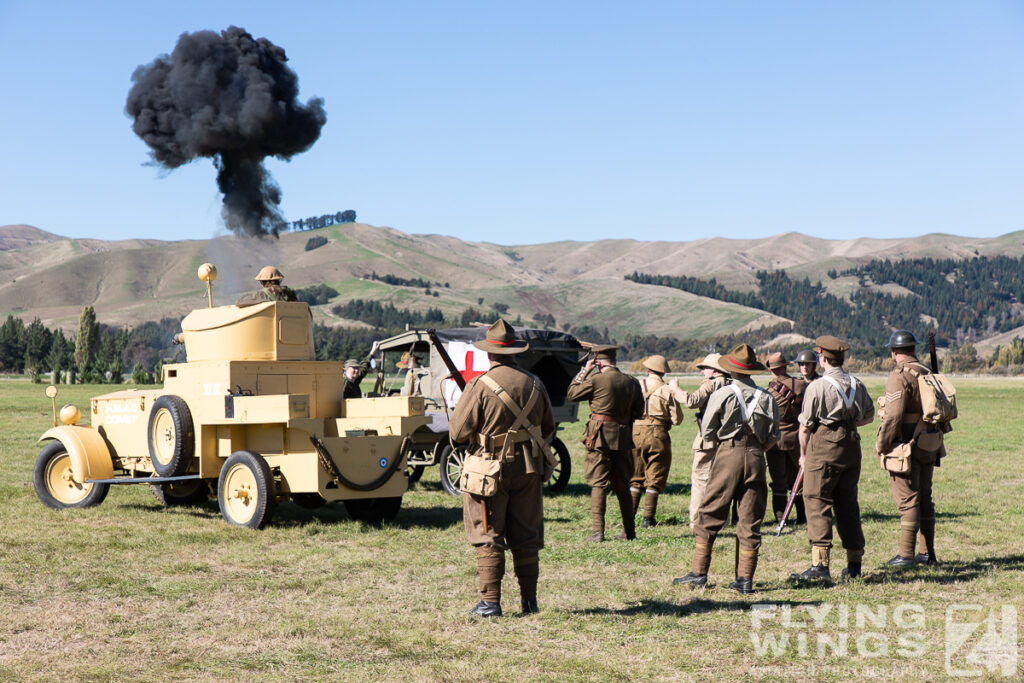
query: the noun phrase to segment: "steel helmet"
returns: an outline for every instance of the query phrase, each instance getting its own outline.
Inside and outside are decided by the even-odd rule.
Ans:
[[[918,343],[913,333],[908,330],[898,330],[893,332],[888,343],[885,346],[893,348],[902,348],[915,347]]]
[[[799,352],[793,361],[798,364],[808,363],[812,363],[816,364],[818,361],[817,354],[812,350],[806,349]]]
[[[255,280],[262,282],[269,281],[278,282],[284,279],[283,275],[275,266],[267,266],[263,267],[256,277]]]

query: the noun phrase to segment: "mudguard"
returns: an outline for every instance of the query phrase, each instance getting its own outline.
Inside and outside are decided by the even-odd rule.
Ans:
[[[108,479],[113,477],[113,462],[108,448],[102,436],[92,427],[64,425],[52,428],[44,433],[39,440],[56,439],[66,448],[71,460],[72,471],[75,481],[82,482],[92,479]]]

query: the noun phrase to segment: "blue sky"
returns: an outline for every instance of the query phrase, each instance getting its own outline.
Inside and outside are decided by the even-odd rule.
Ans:
[[[507,244],[628,237],[646,240],[685,240],[716,236],[759,237],[794,231],[831,238],[909,236],[938,232],[989,237],[1024,228],[1024,3],[1006,1],[714,2],[263,2],[85,3],[0,0],[0,224],[25,223],[72,237],[200,239],[223,233],[213,164],[203,158],[167,174],[148,164],[148,148],[133,134],[124,106],[134,68],[172,50],[180,33],[238,25],[283,47],[300,79],[301,99],[323,97],[328,118],[320,140],[306,153],[266,164],[283,191],[282,211],[289,220],[355,208],[361,221],[417,233],[438,233]]]

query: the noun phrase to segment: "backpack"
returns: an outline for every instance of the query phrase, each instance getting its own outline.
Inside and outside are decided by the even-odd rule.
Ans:
[[[950,422],[958,417],[955,388],[952,383],[944,374],[932,373],[923,365],[917,363],[927,372],[917,375],[917,379],[922,408],[922,421],[929,424],[941,424]]]

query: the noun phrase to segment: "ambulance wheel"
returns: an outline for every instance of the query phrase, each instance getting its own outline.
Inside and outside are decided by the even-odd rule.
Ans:
[[[557,437],[553,439],[551,446],[556,458],[556,463],[555,468],[547,487],[550,491],[557,492],[564,491],[568,483],[571,473],[571,461],[567,446]]]
[[[203,504],[209,499],[210,492],[205,480],[193,480],[156,484],[151,484],[151,490],[155,498],[164,506],[195,506]]]
[[[46,446],[38,455],[34,465],[33,478],[34,489],[41,502],[48,507],[55,509],[84,508],[97,505],[104,500],[109,490],[109,484],[98,484],[78,482],[74,479],[70,456],[62,443],[55,441]]]
[[[218,483],[218,500],[223,518],[230,524],[257,529],[262,528],[271,518],[276,501],[275,486],[270,468],[263,456],[251,451],[237,451],[228,458],[221,470]]]
[[[191,462],[194,452],[194,429],[190,412],[184,400],[174,395],[164,395],[157,398],[153,405],[148,424],[148,438],[149,452],[154,470],[161,476],[167,477],[184,475]]]
[[[440,476],[442,487],[448,494],[455,496],[461,495],[460,483],[463,465],[466,455],[464,449],[453,449],[451,444],[447,444],[442,452],[440,459],[440,467],[441,471]]]
[[[373,524],[380,524],[384,521],[393,521],[401,508],[402,496],[397,497],[353,499],[344,501],[345,508],[352,520]]]

